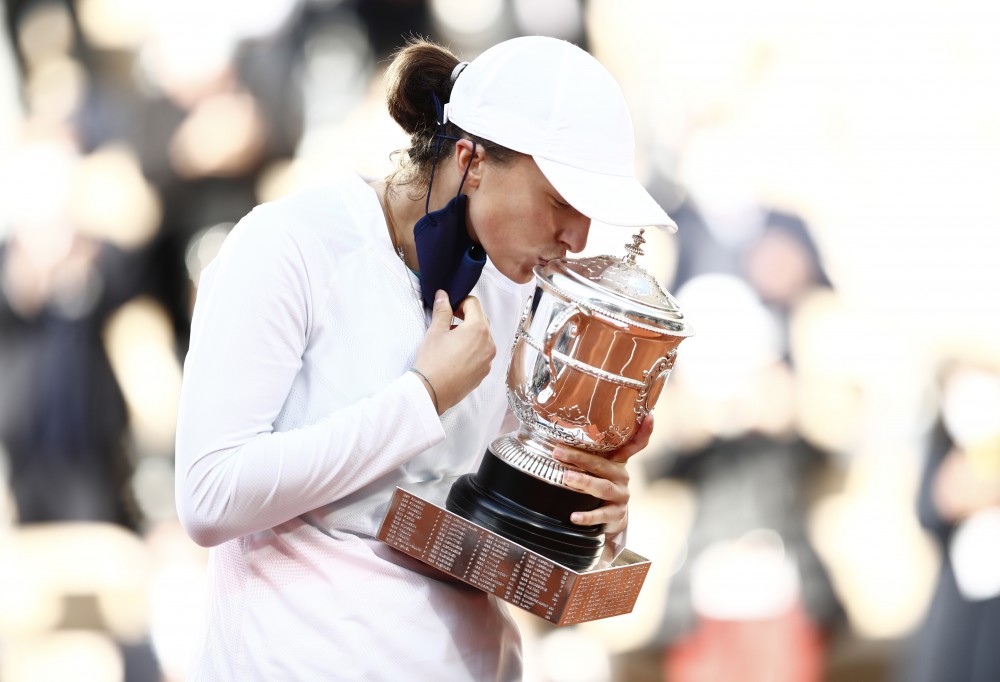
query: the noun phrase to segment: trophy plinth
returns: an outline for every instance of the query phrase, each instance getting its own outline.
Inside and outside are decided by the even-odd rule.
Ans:
[[[649,560],[625,548],[612,562],[603,562],[588,571],[578,571],[550,559],[446,509],[443,500],[451,480],[436,483],[410,484],[396,489],[377,535],[379,540],[455,579],[494,595],[512,605],[525,610],[557,626],[569,625],[631,613],[650,566]]]

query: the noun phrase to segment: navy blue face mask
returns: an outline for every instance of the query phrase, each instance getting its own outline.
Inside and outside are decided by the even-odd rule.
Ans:
[[[414,235],[420,273],[421,295],[425,306],[432,308],[436,290],[443,290],[447,292],[453,310],[467,297],[478,280],[486,261],[486,252],[470,238],[466,223],[468,196],[460,193],[475,154],[476,145],[473,141],[473,153],[463,175],[457,194],[442,208],[433,212],[429,211],[429,201],[441,138],[456,139],[439,133],[425,205],[425,215],[418,220],[414,227]]]

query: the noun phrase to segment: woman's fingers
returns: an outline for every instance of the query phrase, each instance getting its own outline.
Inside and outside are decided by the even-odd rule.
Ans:
[[[630,499],[629,474],[625,462],[648,445],[653,428],[652,415],[647,415],[631,440],[620,448],[610,453],[596,453],[560,445],[552,452],[555,459],[569,466],[564,475],[565,485],[604,501],[603,505],[591,511],[576,511],[571,516],[571,521],[578,525],[605,525],[606,532],[615,533],[624,529],[627,524],[627,506]]]
[[[624,462],[645,448],[649,443],[654,426],[655,421],[651,413],[646,415],[633,437],[628,443],[614,451],[610,458],[616,461]]]

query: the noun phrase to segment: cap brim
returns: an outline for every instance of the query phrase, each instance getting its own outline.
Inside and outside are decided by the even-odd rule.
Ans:
[[[582,170],[535,156],[534,160],[544,175],[566,202],[592,220],[610,225],[629,227],[659,226],[676,233],[677,225],[652,197],[635,177],[603,174]]]

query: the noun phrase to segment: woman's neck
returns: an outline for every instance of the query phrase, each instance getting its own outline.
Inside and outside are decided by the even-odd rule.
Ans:
[[[415,272],[419,272],[419,267],[413,231],[415,223],[423,213],[423,202],[415,202],[406,197],[404,192],[391,191],[388,183],[384,179],[369,183],[377,194],[381,203],[391,241],[395,250],[407,267]]]

